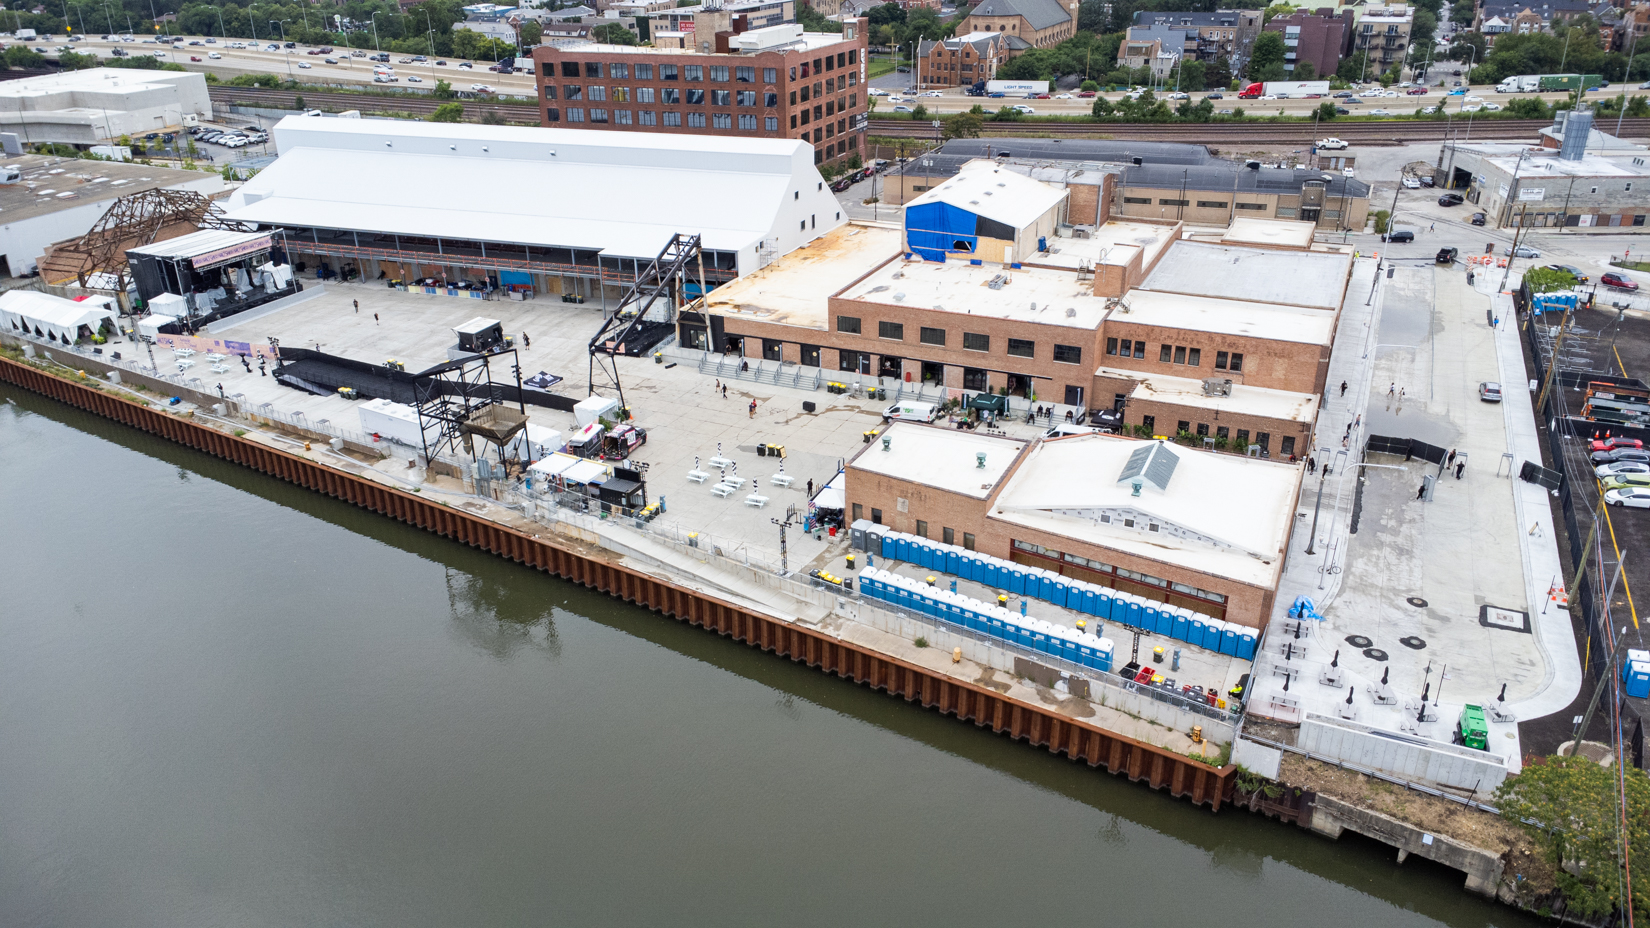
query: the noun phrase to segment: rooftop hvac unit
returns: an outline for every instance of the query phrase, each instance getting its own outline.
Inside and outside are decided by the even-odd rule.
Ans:
[[[993,290],[1000,290],[1005,286],[1008,281],[1007,275],[999,274],[993,277],[988,283],[988,287]]]
[[[1230,397],[1233,384],[1232,379],[1214,378],[1206,378],[1202,380],[1203,392],[1205,396],[1213,396]]]

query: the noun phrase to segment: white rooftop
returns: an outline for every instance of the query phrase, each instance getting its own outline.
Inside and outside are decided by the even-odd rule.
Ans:
[[[1176,226],[1124,221],[1112,221],[1093,229],[1087,239],[1061,235],[1050,238],[1051,254],[1036,253],[1024,258],[1027,263],[1074,268],[1085,263],[1091,266],[1128,266],[1138,254],[1144,267],[1150,267],[1164,249],[1174,240]]]
[[[375,120],[295,118],[284,118],[273,131],[281,157],[237,190],[227,205],[232,218],[261,223],[601,250],[618,255],[652,258],[675,233],[699,233],[707,250],[750,251],[766,239],[782,252],[838,224],[836,200],[820,186],[809,145],[793,139],[756,139]],[[812,213],[821,221],[799,234],[789,216]]]
[[[193,257],[270,239],[270,232],[242,232],[214,229],[203,229],[185,235],[127,249],[128,253],[162,257]]]
[[[1316,395],[1232,383],[1230,395],[1206,395],[1200,379],[1103,367],[1097,370],[1095,376],[1122,378],[1138,382],[1130,394],[1131,399],[1163,402],[1224,412],[1258,416],[1309,423],[1315,420],[1318,403]]]
[[[974,266],[963,261],[929,262],[919,258],[901,259],[883,265],[838,294],[839,298],[1044,324],[1094,330],[1105,317],[1107,300],[1094,296],[1091,289],[1070,271],[1032,267],[1005,269],[999,262]],[[1005,279],[1001,289],[990,289],[989,282],[1000,275]]]
[[[1022,442],[954,429],[896,421],[851,461],[849,468],[921,484],[976,499],[986,499],[1024,447]],[[978,466],[977,455],[984,453],[985,467]],[[889,450],[883,451],[883,440],[889,441]]]
[[[1348,252],[1303,252],[1178,240],[1143,283],[1141,289],[1223,297],[1238,300],[1338,309],[1349,279],[1352,258]]]
[[[1488,160],[1509,175],[1516,171],[1523,189],[1525,180],[1532,178],[1605,177],[1633,178],[1650,175],[1650,165],[1632,163],[1642,158],[1608,157],[1590,153],[1577,160],[1561,160],[1556,150],[1542,149],[1540,155],[1533,154],[1524,157],[1520,166],[1518,157],[1493,157]]]
[[[1321,345],[1329,345],[1333,332],[1336,314],[1310,308],[1137,289],[1129,291],[1109,315],[1108,321]]]
[[[897,229],[847,224],[756,271],[709,292],[708,311],[771,323],[824,329],[828,327],[828,299],[879,264],[899,257],[902,237]]]
[[[1298,494],[1301,468],[1282,463],[1103,435],[1077,435],[1037,443],[997,498],[988,517],[1249,584],[1271,587],[1276,581]],[[1166,488],[1159,488],[1149,468],[1142,476],[1139,495],[1135,497],[1133,481],[1120,479],[1134,454],[1158,444],[1173,457]],[[1101,513],[1135,512],[1135,527],[1127,528],[1118,517],[1102,523]]]
[[[184,72],[138,69],[86,68],[0,82],[0,99],[11,100],[11,108],[37,108],[33,103],[21,103],[60,94],[75,94],[93,92],[100,94],[133,95],[152,88],[183,84],[200,84],[204,89],[204,75]],[[69,97],[58,106],[68,106]]]
[[[1037,181],[984,159],[978,159],[964,164],[957,174],[906,204],[906,209],[938,202],[1021,229],[1032,223],[1068,196],[1064,189]]]
[[[1237,217],[1232,220],[1222,238],[1222,243],[1239,245],[1246,244],[1294,248],[1304,250],[1312,245],[1317,225],[1313,222]]]

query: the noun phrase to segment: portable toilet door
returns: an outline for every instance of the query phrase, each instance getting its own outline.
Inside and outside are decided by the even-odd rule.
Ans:
[[[919,552],[920,562],[925,569],[934,570],[941,569],[943,565],[938,555],[937,547],[934,543],[919,536],[917,543]]]
[[[953,547],[946,547],[944,551],[945,567],[943,568],[946,573],[956,576],[962,576],[964,558],[959,550]]]
[[[1199,647],[1206,647],[1208,624],[1207,618],[1197,613],[1189,622],[1188,642]]]
[[[1051,602],[1060,607],[1071,608],[1070,603],[1071,582],[1056,573],[1051,579],[1053,594]],[[1081,598],[1079,593],[1079,606]]]
[[[1141,621],[1139,627],[1147,631],[1156,632],[1161,612],[1165,608],[1165,604],[1152,600],[1143,600],[1141,604]]]
[[[1230,623],[1222,623],[1221,632],[1220,652],[1227,655],[1237,656],[1238,636],[1237,626]]]
[[[1257,634],[1255,629],[1240,626],[1238,632],[1239,639],[1235,655],[1246,660],[1253,660],[1255,656],[1257,640]]]
[[[1096,668],[1104,672],[1112,672],[1113,666],[1114,643],[1107,639],[1102,639],[1096,647]]]
[[[1113,616],[1116,593],[1112,588],[1097,586],[1095,590],[1095,607],[1092,614],[1099,618],[1111,620]]]
[[[1088,636],[1082,636],[1078,641],[1074,642],[1074,647],[1077,653],[1077,663],[1086,667],[1095,667],[1096,653],[1094,645],[1095,641]]]
[[[1159,618],[1159,632],[1167,637],[1173,638],[1176,618],[1185,616],[1189,620],[1190,610],[1181,607],[1172,606],[1160,609]]]
[[[1123,623],[1136,628],[1141,627],[1142,601],[1139,597],[1130,594],[1127,605],[1127,613],[1126,618],[1120,619]]]
[[[1192,615],[1188,612],[1183,611],[1174,615],[1173,622],[1172,637],[1177,641],[1190,642],[1191,627],[1190,620]]]
[[[1627,678],[1625,682],[1625,690],[1628,696],[1636,698],[1643,698],[1650,697],[1650,663],[1636,661],[1629,663]]]
[[[877,552],[886,560],[897,560],[897,539],[891,534],[885,534],[881,537]]]
[[[1204,633],[1203,648],[1218,653],[1221,641],[1221,622],[1206,615],[1202,617],[1204,624]]]
[[[985,627],[986,632],[994,638],[1004,641],[1008,641],[1008,634],[1001,616],[995,614],[994,610],[989,606],[980,611],[980,618]]]
[[[1008,593],[1023,595],[1025,591],[1025,570],[1021,565],[1009,563],[1002,566],[1000,570],[1004,578],[1004,588]]]

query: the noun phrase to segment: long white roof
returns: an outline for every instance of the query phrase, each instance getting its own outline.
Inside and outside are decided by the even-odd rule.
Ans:
[[[705,248],[736,251],[754,246],[774,230],[780,207],[794,190],[812,196],[819,176],[811,163],[811,148],[796,140],[445,124],[406,121],[287,117],[273,131],[282,156],[230,197],[230,217],[260,223],[593,249],[624,256],[651,257],[677,232],[702,234]]]
[[[1040,182],[984,159],[979,159],[964,164],[957,174],[907,204],[907,209],[929,203],[940,202],[1021,229],[1035,221],[1067,196],[1065,189]]]

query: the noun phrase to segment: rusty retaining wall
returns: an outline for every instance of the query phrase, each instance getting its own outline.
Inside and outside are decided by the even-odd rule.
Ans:
[[[1192,759],[1002,695],[982,686],[957,680],[826,635],[754,613],[622,566],[592,558],[490,521],[200,424],[45,372],[7,358],[0,358],[0,380],[175,442],[524,564],[731,638],[958,718],[1120,775],[1217,811],[1233,795],[1235,766],[1216,769]]]

